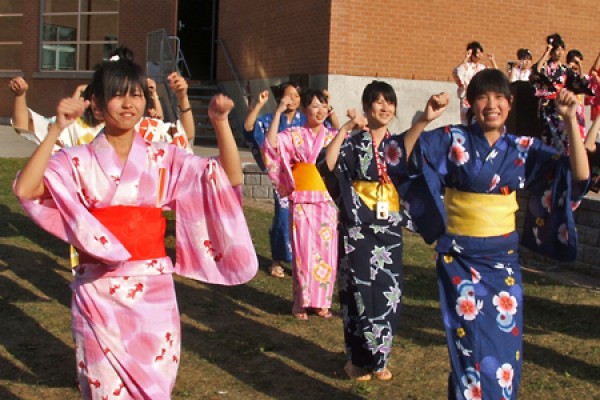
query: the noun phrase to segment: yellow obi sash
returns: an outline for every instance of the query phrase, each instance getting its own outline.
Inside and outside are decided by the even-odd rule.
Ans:
[[[292,173],[295,184],[295,190],[302,191],[316,191],[323,192],[327,191],[325,184],[315,165],[310,163],[298,162],[292,168]]]
[[[444,200],[448,223],[448,233],[464,236],[483,237],[500,236],[513,232],[515,228],[515,214],[518,209],[515,191],[507,195],[473,193],[460,191],[452,188],[445,188]]]
[[[378,181],[365,181],[357,180],[352,182],[353,187],[362,200],[369,209],[375,211],[377,202],[382,201],[388,203],[388,210],[391,212],[400,212],[400,198],[398,193],[392,183],[382,183]]]

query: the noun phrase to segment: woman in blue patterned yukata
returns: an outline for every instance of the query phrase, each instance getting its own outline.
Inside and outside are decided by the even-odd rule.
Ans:
[[[362,103],[366,118],[352,110],[348,112],[352,119],[341,127],[340,131],[327,148],[321,171],[340,210],[340,236],[343,240],[343,245],[340,249],[338,288],[344,323],[344,336],[348,360],[344,369],[351,379],[365,381],[374,377],[380,380],[389,380],[393,377],[387,366],[394,335],[399,324],[403,278],[402,253],[402,217],[400,213],[398,195],[387,174],[382,145],[385,138],[389,136],[388,125],[395,116],[397,98],[393,88],[385,82],[374,81],[364,88]],[[361,131],[347,138],[347,132],[357,127]],[[363,129],[366,121],[369,129]]]
[[[386,144],[396,155],[398,146],[405,157],[387,157],[388,171],[399,188],[417,231],[430,243],[436,240],[438,282],[451,366],[448,399],[516,399],[521,376],[522,358],[522,281],[518,255],[518,235],[515,229],[516,189],[528,189],[529,195],[523,233],[523,245],[556,258],[574,259],[576,250],[576,237],[572,211],[585,193],[589,174],[587,159],[576,121],[577,97],[571,92],[564,90],[557,96],[556,105],[565,122],[571,145],[570,157],[561,156],[557,150],[529,137],[518,137],[506,132],[504,124],[511,106],[511,94],[508,80],[501,71],[489,69],[476,74],[468,87],[467,94],[474,122],[469,126],[448,126],[422,133],[425,127],[442,113],[447,99],[446,93],[431,97],[421,118],[402,136],[392,137]],[[408,171],[411,180],[403,182]]]

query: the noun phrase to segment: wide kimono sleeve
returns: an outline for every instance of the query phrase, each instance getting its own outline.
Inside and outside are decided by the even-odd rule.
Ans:
[[[521,242],[523,246],[546,256],[562,261],[574,261],[577,254],[577,235],[574,217],[573,213],[587,192],[588,181],[573,181],[568,157],[559,155],[554,148],[541,144],[539,140],[534,140],[527,152],[526,167],[526,188],[529,193],[526,208]]]
[[[281,197],[287,197],[295,190],[295,183],[292,172],[293,165],[298,161],[295,155],[296,150],[292,138],[292,130],[297,128],[289,128],[278,134],[276,138],[277,142],[277,148],[272,147],[268,140],[264,141],[261,148],[266,171],[275,188]]]
[[[242,208],[241,191],[239,187],[232,187],[225,173],[217,159],[207,159],[189,155],[177,149],[169,166],[169,176],[166,183],[164,205],[176,209],[176,260],[175,271],[180,275],[210,283],[232,285],[245,283],[254,277],[258,268],[258,261]]]
[[[50,196],[31,200],[19,198],[21,205],[34,222],[51,234],[69,243],[75,247],[108,264],[117,264],[128,260],[131,256],[119,241],[94,217],[90,213],[80,200],[83,194],[78,185],[74,168],[78,158],[72,158],[63,150],[51,157],[44,175],[44,182]]]
[[[447,219],[443,199],[443,180],[447,173],[447,157],[451,142],[452,129],[459,129],[461,128],[448,126],[423,133],[415,145],[409,159],[405,158],[406,152],[404,146],[403,136],[398,137],[400,151],[402,159],[398,166],[388,166],[388,171],[399,192],[405,208],[413,224],[413,229],[419,233],[429,245],[440,237],[446,231]],[[404,179],[403,174],[407,174],[409,179]]]

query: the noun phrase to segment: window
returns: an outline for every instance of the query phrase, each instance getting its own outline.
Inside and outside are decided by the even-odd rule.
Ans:
[[[118,46],[118,34],[119,0],[43,0],[42,4],[41,51],[41,63],[40,67],[42,71],[86,71],[93,70],[94,66],[107,58],[111,51]]]
[[[21,69],[22,39],[21,41],[23,13],[21,1],[0,1],[0,26],[3,26],[0,30],[0,70],[5,70],[12,71]]]

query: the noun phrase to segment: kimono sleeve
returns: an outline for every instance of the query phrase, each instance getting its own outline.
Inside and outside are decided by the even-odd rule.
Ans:
[[[527,152],[526,167],[526,188],[529,193],[526,209],[521,242],[524,247],[560,261],[574,261],[577,254],[577,235],[573,212],[587,192],[588,181],[572,182],[570,165],[568,157],[558,155],[556,150],[548,146],[542,145],[540,141],[535,140]]]
[[[295,152],[295,147],[292,142],[291,135],[291,128],[282,132],[277,135],[277,147],[273,148],[267,139],[265,140],[261,148],[266,171],[276,190],[281,197],[287,197],[295,190],[295,184],[292,172],[293,163],[296,161],[293,156]]]
[[[423,238],[430,245],[446,231],[447,219],[444,205],[442,200],[443,192],[443,179],[447,173],[447,156],[451,141],[451,127],[445,127],[423,133],[415,145],[409,159],[405,160],[409,180],[401,180],[391,175],[396,185],[407,213],[412,221],[413,227]],[[405,156],[404,142],[402,137],[401,151]]]
[[[96,218],[92,216],[79,199],[81,192],[78,188],[73,170],[71,166],[74,161],[66,153],[61,151],[53,156],[50,160],[44,176],[45,186],[50,193],[50,197],[31,200],[19,198],[21,205],[34,222],[51,234],[69,243],[75,247],[108,264],[114,264],[126,261],[132,256],[122,245]]]
[[[210,283],[229,285],[242,284],[253,278],[258,268],[258,261],[243,212],[239,188],[232,187],[224,171],[216,159],[205,159],[187,154],[181,151],[176,151],[171,165],[166,201],[174,203],[176,212],[176,259],[175,272],[183,276]]]

